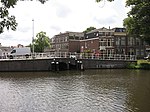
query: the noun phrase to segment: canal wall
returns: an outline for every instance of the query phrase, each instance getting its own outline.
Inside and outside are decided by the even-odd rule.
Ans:
[[[136,61],[132,61],[118,60],[94,60],[90,59],[92,60],[88,59],[90,60],[82,60],[85,68],[88,69],[104,68],[119,68],[117,69],[123,68],[127,68],[128,64],[131,63],[136,63]]]
[[[17,60],[13,60],[15,59],[9,60],[1,60],[0,63],[0,71],[5,71],[3,72],[9,71],[7,72],[14,71],[20,71],[18,72],[27,71],[55,71],[64,70],[79,69],[79,70],[83,68],[86,69],[92,69],[109,68],[126,68],[128,63],[136,63],[136,61],[132,61],[114,60],[106,60],[88,59],[79,59],[79,60],[72,58],[57,58],[53,59],[35,59]]]

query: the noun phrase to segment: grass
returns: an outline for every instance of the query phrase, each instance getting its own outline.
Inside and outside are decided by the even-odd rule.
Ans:
[[[142,63],[145,63],[150,64],[150,61],[148,60],[138,60],[137,62],[137,66],[138,65]]]
[[[150,61],[148,60],[137,60],[137,63],[130,63],[128,66],[128,68],[133,69],[150,69]]]
[[[137,63],[134,68],[139,69],[150,69],[150,61],[148,60],[137,60]]]

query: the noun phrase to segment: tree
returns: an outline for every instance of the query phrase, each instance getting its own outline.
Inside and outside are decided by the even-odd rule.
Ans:
[[[38,38],[34,39],[34,51],[37,52],[44,52],[44,48],[50,48],[50,40],[48,36],[46,36],[46,32],[40,31],[42,32],[40,32],[35,36]]]
[[[150,4],[149,0],[127,0],[126,3],[126,5],[131,7],[131,9],[128,14],[128,18],[124,19],[124,26],[126,27],[127,31],[128,34],[134,37],[138,37],[145,40],[146,42],[150,44]]]
[[[9,10],[8,12],[9,8],[14,8],[14,7],[17,3],[18,0],[1,0],[0,13],[0,34],[4,32],[4,28],[6,28],[8,31],[10,29],[15,31],[18,24],[17,23],[15,19],[15,16],[11,15],[9,15]],[[48,0],[38,0],[43,4]]]
[[[2,33],[3,32],[5,27],[8,29],[6,30],[13,29],[11,30],[16,30],[17,22],[16,24],[15,16],[11,16],[13,15],[9,16],[8,8],[9,9],[11,7],[15,8],[14,7],[15,4],[16,6],[16,0],[1,0],[2,6],[0,8],[0,33]]]
[[[93,27],[90,27],[88,28],[84,31],[82,32],[86,33],[91,31],[97,28]]]

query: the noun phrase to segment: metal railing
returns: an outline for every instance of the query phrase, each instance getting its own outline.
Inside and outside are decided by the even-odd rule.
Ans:
[[[68,58],[83,59],[92,59],[107,60],[137,60],[136,55],[130,55],[114,54],[102,54],[86,53],[72,53],[68,52],[70,53],[66,52],[50,52],[48,53],[35,53],[28,56],[23,56],[25,55],[19,56],[13,56],[13,58],[12,58],[5,56],[1,56],[1,59],[0,60],[21,60],[25,59],[23,60],[32,59],[43,59],[58,58]]]
[[[74,53],[60,52],[55,52],[51,53],[47,53],[49,57],[58,58],[69,58],[84,59],[92,59],[107,60],[137,60],[136,55],[130,55],[116,54],[101,54],[87,53]]]

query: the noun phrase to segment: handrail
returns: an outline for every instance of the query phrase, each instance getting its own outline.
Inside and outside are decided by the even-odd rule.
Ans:
[[[16,59],[14,60],[29,59],[42,59],[57,58],[68,58],[83,59],[91,59],[106,60],[134,60],[132,61],[137,60],[136,55],[131,55],[115,54],[104,54],[88,53],[78,53],[68,52],[70,53],[66,52],[48,52],[46,53],[36,53],[32,54],[29,56],[28,57],[23,55],[21,56],[13,56],[13,58],[11,59],[9,57],[5,56],[6,57],[1,57],[0,61],[1,60],[10,60]]]

